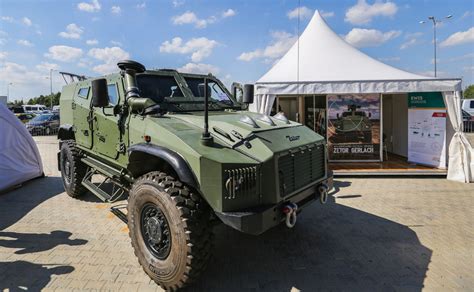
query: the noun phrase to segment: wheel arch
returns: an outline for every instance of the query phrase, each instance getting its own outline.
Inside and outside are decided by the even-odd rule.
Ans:
[[[144,143],[140,143],[132,146],[128,149],[129,155],[129,162],[127,168],[135,178],[151,171],[159,170],[176,176],[182,182],[199,192],[199,184],[194,173],[186,160],[176,152],[167,148],[156,145]]]

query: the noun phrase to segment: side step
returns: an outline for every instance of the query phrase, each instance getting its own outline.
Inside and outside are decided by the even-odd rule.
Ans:
[[[93,169],[97,170],[100,173],[107,177],[119,179],[121,175],[121,173],[117,170],[97,160],[90,157],[85,157],[81,159],[81,161]]]
[[[114,202],[121,198],[128,190],[117,182],[115,182],[120,180],[121,174],[119,171],[95,159],[89,157],[85,157],[80,160],[84,163],[89,166],[89,169],[81,183],[85,187],[92,193],[100,199],[105,202]],[[99,174],[105,176],[105,179],[101,183],[95,184],[91,181],[94,174]],[[111,193],[104,191],[101,187],[107,183],[113,183],[113,188]]]

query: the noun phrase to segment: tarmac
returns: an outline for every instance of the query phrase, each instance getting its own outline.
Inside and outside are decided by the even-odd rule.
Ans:
[[[244,235],[224,225],[215,226],[215,245],[212,259],[202,276],[188,291],[316,291],[324,290],[377,291],[442,291],[457,290],[472,291],[474,287],[474,185],[449,181],[444,178],[337,178],[327,205],[313,204],[298,216],[298,222],[292,230],[280,225],[259,236]],[[130,244],[127,225],[109,210],[113,206],[124,208],[126,201],[110,204],[102,202],[90,194],[80,199],[70,198],[64,191],[57,168],[56,156],[58,145],[54,136],[35,137],[43,159],[46,177],[31,181],[18,188],[0,196],[0,290],[89,291],[162,291],[159,287],[147,277],[138,264]]]

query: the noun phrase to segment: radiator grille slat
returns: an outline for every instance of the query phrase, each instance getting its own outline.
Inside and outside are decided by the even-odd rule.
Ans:
[[[289,154],[279,157],[278,162],[279,186],[280,192],[280,196],[285,197],[285,196],[310,183],[323,177],[325,173],[325,148],[323,144],[319,145],[314,145],[291,150]]]
[[[258,179],[259,169],[256,165],[252,167],[248,167],[232,169],[224,171],[225,184],[226,192],[225,199],[235,199],[236,197],[240,197],[257,194],[259,189],[259,181]]]

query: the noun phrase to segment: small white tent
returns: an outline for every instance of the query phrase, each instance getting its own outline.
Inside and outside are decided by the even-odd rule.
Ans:
[[[470,166],[471,156],[474,156],[472,148],[462,132],[462,117],[460,113],[461,85],[461,79],[436,79],[407,72],[393,67],[376,60],[353,47],[344,40],[329,27],[317,10],[308,25],[297,41],[285,55],[263,76],[256,83],[254,103],[250,107],[251,111],[269,114],[277,95],[342,94],[387,93],[430,92],[442,92],[451,122],[455,131],[449,150],[449,159],[448,178],[459,181],[468,182],[473,180],[473,171]]]
[[[35,142],[25,127],[15,115],[2,104],[0,104],[0,192],[29,180],[43,175],[43,168],[41,158]]]

